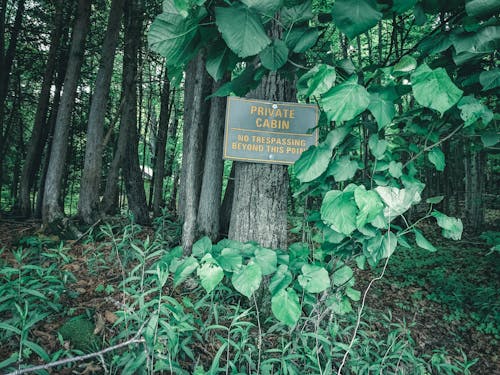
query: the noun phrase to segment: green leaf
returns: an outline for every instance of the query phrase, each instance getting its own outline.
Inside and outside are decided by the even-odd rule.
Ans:
[[[419,203],[421,199],[420,192],[417,188],[401,189],[395,187],[379,186],[374,189],[382,199],[386,206],[384,210],[384,217],[390,221],[394,218],[404,213],[414,204]]]
[[[334,272],[332,280],[334,285],[337,286],[341,286],[345,284],[352,278],[354,274],[351,268],[347,266],[343,266]]]
[[[470,53],[474,55],[494,52],[498,47],[498,43],[500,39],[500,26],[486,26],[475,32],[457,31],[450,35],[450,39],[454,47],[456,54],[459,55],[463,53]]]
[[[241,255],[239,250],[230,248],[224,248],[221,252],[220,256],[216,258],[218,263],[225,271],[232,272],[238,270],[242,265],[243,259]]]
[[[221,282],[224,276],[224,271],[217,263],[209,253],[202,260],[202,266],[197,269],[197,274],[200,279],[202,287],[209,293]]]
[[[331,296],[327,299],[327,303],[334,313],[338,315],[344,315],[349,313],[353,311],[351,304],[347,297],[337,294]],[[348,350],[348,348],[345,349]]]
[[[364,226],[374,220],[379,214],[383,212],[384,205],[379,196],[376,192],[372,191],[367,191],[362,184],[355,189],[354,194],[355,202],[359,209],[359,211],[356,217],[356,226],[358,229]]]
[[[255,259],[260,266],[264,277],[273,273],[277,270],[277,258],[276,251],[270,249],[264,248],[257,248],[255,251]]]
[[[306,21],[313,17],[312,8],[312,1],[308,0],[300,4],[289,7],[283,8],[280,13],[280,21],[284,24],[282,25],[288,26]]]
[[[486,132],[481,134],[481,140],[484,146],[486,147],[490,147],[495,146],[499,141],[500,143],[500,134],[496,132]]]
[[[291,287],[287,289],[281,289],[277,294],[272,297],[271,302],[271,308],[275,317],[280,321],[285,324],[289,326],[294,326],[298,321],[300,317],[302,312],[300,304],[299,299],[296,293]]]
[[[402,175],[402,171],[403,165],[401,162],[391,161],[389,164],[389,172],[392,177],[396,178],[400,178]]]
[[[344,192],[336,190],[333,190],[326,193],[321,206],[321,219],[334,230],[345,235],[350,235],[356,228],[357,207],[354,198],[354,192]]]
[[[269,285],[269,289],[272,296],[276,295],[279,291],[283,290],[288,287],[293,280],[291,272],[288,270],[288,266],[282,264],[278,268],[276,272],[271,279]]]
[[[233,274],[232,279],[232,283],[235,289],[242,294],[248,298],[250,298],[255,291],[259,288],[262,280],[262,274],[261,267],[256,263],[251,260],[247,265],[243,266],[240,270],[236,270]]]
[[[483,91],[489,90],[500,86],[500,68],[496,68],[489,71],[484,71],[480,74],[479,79],[480,83],[483,87]]]
[[[316,42],[320,34],[317,28],[305,27],[295,27],[288,33],[286,41],[287,46],[295,53],[303,53],[313,46]]]
[[[431,204],[437,204],[441,202],[444,198],[444,196],[437,196],[435,197],[431,197],[426,199],[426,203]]]
[[[397,97],[394,87],[390,86],[385,88],[372,88],[369,90],[370,96],[370,101],[368,109],[372,114],[377,122],[379,130],[385,127],[391,123],[394,116],[396,112],[395,110],[394,101]]]
[[[192,251],[192,255],[196,257],[200,258],[211,251],[212,249],[212,243],[209,237],[205,236],[203,237],[193,244]]]
[[[283,0],[241,0],[241,2],[251,9],[257,12],[265,15],[272,16],[283,4]]]
[[[271,71],[275,71],[282,67],[287,61],[288,57],[289,50],[285,43],[281,40],[275,39],[272,43],[263,50],[259,55],[263,66]]]
[[[247,7],[239,6],[227,7],[229,8],[216,7],[215,10],[217,26],[227,44],[232,51],[242,58],[255,55],[262,51],[271,42],[264,29],[259,17]]]
[[[301,267],[302,274],[298,276],[298,281],[303,289],[310,293],[319,293],[327,289],[330,285],[330,281],[328,273],[325,268],[319,266],[306,264]]]
[[[197,260],[193,257],[189,257],[180,261],[180,262],[175,271],[174,276],[174,287],[176,287],[184,281],[197,269],[199,265]]]
[[[162,13],[156,17],[148,32],[148,42],[150,49],[167,58],[166,62],[168,66],[175,66],[182,65],[192,57],[196,51],[198,26],[199,21],[206,16],[206,12],[204,8],[199,8],[198,12],[192,17],[185,17],[169,2],[164,2],[164,9]]]
[[[419,230],[415,229],[414,228],[415,237],[417,246],[418,246],[423,249],[433,252],[437,251],[437,250],[423,235]]]
[[[351,39],[375,26],[382,17],[382,13],[378,11],[376,2],[372,0],[358,0],[354,1],[350,0],[336,0],[332,8],[332,14],[333,20],[336,26]]]
[[[420,105],[434,109],[438,111],[442,114],[458,102],[462,95],[463,91],[457,88],[453,83],[444,69],[440,68],[433,70],[429,68],[426,64],[421,64],[411,76],[413,94],[415,98]]]
[[[464,127],[468,127],[480,119],[481,119],[484,125],[487,125],[493,118],[493,113],[488,107],[483,104],[473,96],[464,96],[457,105],[461,112],[460,115],[464,123]]]
[[[242,97],[246,95],[249,91],[257,87],[260,82],[260,80],[256,78],[258,76],[259,70],[255,70],[253,66],[249,65],[246,69],[235,78],[231,81],[224,84],[213,94],[210,96],[221,96],[223,97],[228,96],[232,93],[238,96]]]
[[[393,0],[392,10],[397,13],[401,14],[413,8],[418,0]]]
[[[350,159],[350,157],[346,155],[341,157],[341,158],[334,161],[328,169],[328,174],[334,177],[336,182],[340,182],[352,179],[354,176],[358,168],[358,163]]]
[[[361,292],[350,287],[349,287],[347,288],[346,289],[346,295],[352,300],[356,302],[360,300],[361,296]]]
[[[362,86],[357,83],[357,77],[353,75],[353,77],[339,85],[335,86],[323,95],[320,101],[327,115],[329,121],[347,121],[352,119],[365,110],[370,105],[370,96],[367,90]]]
[[[370,150],[374,157],[378,160],[380,160],[384,158],[386,149],[387,149],[388,143],[386,140],[379,140],[378,135],[376,134],[372,134],[369,139],[368,145]]]
[[[237,56],[221,41],[220,43],[216,43],[208,52],[206,63],[206,67],[207,71],[216,82],[223,78],[225,72],[230,71],[233,69],[237,62]]]
[[[445,156],[441,149],[437,147],[434,147],[429,151],[427,155],[429,160],[435,167],[437,171],[444,171],[444,169],[446,165],[445,160]]]
[[[463,229],[463,225],[462,220],[458,218],[450,217],[438,211],[433,211],[431,215],[436,218],[438,226],[443,229],[442,234],[445,238],[449,238],[455,240],[460,240],[462,235]]]
[[[309,182],[315,179],[325,172],[328,167],[332,153],[331,147],[324,143],[319,144],[321,145],[311,147],[302,153],[299,159],[295,163],[295,168],[296,176],[300,181],[302,183]]]
[[[364,242],[363,247],[363,253],[372,266],[375,266],[380,260],[391,256],[396,248],[397,246],[397,238],[390,230],[384,235],[379,234],[375,237],[369,239]]]
[[[479,17],[488,16],[500,13],[500,3],[496,0],[468,0],[465,5],[465,9],[467,14],[472,17]]]
[[[417,63],[416,59],[411,56],[407,55],[405,55],[394,65],[393,69],[393,73],[397,73],[404,74],[409,73],[415,70],[417,66]]]
[[[299,95],[307,97],[314,96],[319,96],[324,93],[328,91],[335,83],[336,77],[336,73],[335,68],[329,65],[323,64],[318,64],[301,76],[297,83],[297,88]]]

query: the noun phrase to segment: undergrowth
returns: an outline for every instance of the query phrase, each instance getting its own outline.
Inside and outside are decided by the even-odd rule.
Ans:
[[[256,292],[245,297],[230,280],[231,265],[226,265],[221,279],[217,283],[210,271],[210,257],[220,257],[223,250],[236,245],[225,240],[218,244],[209,244],[203,239],[198,242],[198,254],[188,258],[182,257],[182,248],[170,246],[178,229],[174,223],[161,220],[149,237],[140,227],[131,223],[122,228],[106,225],[90,233],[85,240],[85,255],[87,270],[90,276],[110,271],[118,277],[98,285],[95,292],[106,296],[116,308],[113,314],[116,319],[95,335],[99,337],[93,347],[76,350],[71,338],[58,332],[56,345],[51,351],[36,338],[42,324],[74,320],[75,311],[71,308],[71,299],[79,296],[72,285],[78,280],[66,267],[73,261],[66,246],[36,237],[23,238],[15,249],[2,249],[0,283],[0,328],[2,343],[0,371],[13,371],[66,358],[71,358],[57,369],[75,367],[74,358],[86,352],[99,352],[91,363],[95,372],[110,374],[324,374],[338,373],[342,359],[348,358],[341,374],[470,374],[478,359],[468,358],[465,352],[450,353],[440,346],[425,354],[417,346],[414,337],[416,328],[414,322],[395,317],[390,311],[381,313],[368,307],[364,309],[353,345],[349,346],[356,324],[355,310],[359,307],[360,293],[354,290],[349,292],[353,310],[340,308],[332,301],[340,288],[330,288],[321,293],[309,293],[304,288],[299,295],[300,315],[294,324],[284,324],[288,317],[276,316],[275,305],[269,306],[269,294]],[[476,279],[462,279],[450,268],[435,267],[439,262],[439,255],[427,260],[399,257],[390,268],[391,275],[404,287],[412,284],[427,285],[437,291],[425,297],[450,306],[450,314],[442,319],[459,319],[476,325],[476,329],[498,340],[498,291],[486,286],[477,292]],[[249,252],[258,252],[250,245],[241,245]],[[274,277],[266,282],[273,288],[277,282]],[[277,252],[278,266],[285,254]],[[293,261],[291,256],[286,260],[293,271]],[[36,373],[48,375],[47,369],[39,369]],[[115,345],[117,350],[98,351]],[[461,309],[465,305],[471,305],[470,311]],[[234,258],[224,258],[229,264]],[[128,339],[130,344],[120,348]],[[195,260],[200,267],[193,267]]]

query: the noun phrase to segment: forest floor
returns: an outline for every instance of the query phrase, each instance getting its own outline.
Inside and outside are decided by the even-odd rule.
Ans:
[[[464,240],[456,242],[439,239],[437,232],[432,240],[438,249],[436,253],[415,249],[403,249],[393,255],[383,279],[374,283],[368,294],[365,320],[371,329],[381,331],[388,330],[388,325],[382,321],[382,316],[391,316],[391,321],[402,323],[409,327],[418,354],[437,355],[443,351],[463,362],[478,360],[470,369],[470,374],[500,374],[500,253],[488,250],[492,247],[481,238],[465,236]],[[101,267],[95,272],[101,259],[95,255],[96,249],[104,253],[109,249],[80,241],[76,243],[69,241],[64,246],[69,249],[67,254],[72,261],[63,266],[77,278],[73,286],[74,298],[66,298],[63,302],[69,315],[83,314],[90,309],[95,312],[96,331],[101,335],[112,335],[116,333],[110,328],[116,317],[114,313],[119,297],[115,296],[121,276],[118,266]],[[8,250],[17,248],[20,239],[37,235],[38,223],[1,220],[0,225],[0,249],[4,248],[0,256],[1,264],[14,264],[13,252]],[[33,331],[40,345],[48,351],[54,351],[61,346],[57,336],[62,320],[39,322]],[[363,292],[371,277],[375,277],[380,270],[374,270],[368,278],[365,272],[357,278]],[[0,345],[0,362],[10,355],[5,346]],[[92,368],[86,368],[66,373],[92,373]]]

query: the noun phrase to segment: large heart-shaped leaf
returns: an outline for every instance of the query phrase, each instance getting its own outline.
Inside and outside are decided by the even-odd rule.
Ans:
[[[249,263],[233,273],[232,279],[232,283],[235,289],[242,294],[248,298],[250,298],[255,291],[259,288],[262,280],[262,274],[261,267],[256,262],[250,261]]]
[[[335,86],[323,95],[320,102],[322,105],[330,121],[347,121],[352,119],[365,110],[370,105],[370,96],[367,90],[362,86],[357,83],[357,77],[355,76],[339,85]]]
[[[397,97],[396,90],[392,86],[385,88],[373,88],[369,90],[370,94],[370,101],[368,109],[372,114],[377,122],[379,130],[390,124],[396,112],[395,110],[394,101]]]
[[[441,149],[437,147],[434,147],[429,151],[427,155],[429,160],[435,167],[437,171],[444,171],[444,169],[446,165],[445,160],[445,156]]]
[[[281,322],[290,326],[295,326],[301,315],[301,308],[300,304],[299,299],[296,293],[291,287],[287,289],[281,289],[277,294],[272,297],[271,302],[271,308],[275,317]]]
[[[486,125],[492,120],[494,116],[492,111],[473,96],[464,96],[457,105],[461,112],[460,115],[464,122],[464,127],[468,127],[480,119],[481,119],[483,124]]]
[[[358,168],[358,163],[355,161],[350,159],[349,155],[346,155],[334,161],[328,169],[328,174],[334,177],[335,181],[340,182],[349,180],[353,178]]]
[[[218,7],[215,8],[216,22],[218,28],[227,44],[232,51],[236,53],[239,57],[243,58],[260,53],[271,41],[264,30],[262,23],[258,15],[248,8],[243,6],[233,6],[228,8]]]
[[[359,209],[359,212],[356,217],[356,226],[358,229],[361,228],[372,221],[383,211],[384,205],[379,196],[376,192],[372,191],[367,191],[362,184],[355,189],[354,194],[355,202]]]
[[[384,158],[386,149],[387,149],[388,143],[386,140],[381,140],[379,139],[377,134],[372,134],[369,139],[368,145],[370,150],[373,155],[378,160],[380,160]]]
[[[347,283],[352,278],[354,274],[351,268],[347,266],[343,266],[337,270],[333,273],[332,281],[335,286],[341,286]]]
[[[255,250],[255,260],[260,266],[263,276],[269,275],[275,272],[277,268],[277,256],[276,251],[269,249],[260,247]]]
[[[219,42],[214,45],[212,45],[208,52],[206,63],[206,70],[212,77],[215,81],[219,81],[223,77],[225,72],[230,71],[233,69],[237,62],[237,57],[226,45],[221,39]]]
[[[399,189],[395,187],[383,186],[379,186],[374,189],[382,199],[386,206],[384,210],[384,215],[389,221],[405,212],[414,204],[420,202],[421,198],[420,192],[418,188],[406,189]]]
[[[203,257],[206,254],[211,251],[212,247],[212,243],[209,237],[205,236],[204,236],[193,244],[192,251],[192,255],[199,258]]]
[[[458,218],[450,217],[438,211],[433,211],[431,215],[436,218],[438,226],[443,229],[442,234],[445,238],[448,238],[456,240],[460,240],[462,235],[463,229],[463,225],[462,220]]]
[[[356,228],[357,206],[354,200],[354,192],[344,192],[336,190],[331,191],[327,192],[323,200],[320,211],[322,220],[334,230],[345,235],[350,235]]]
[[[289,50],[285,43],[282,40],[276,39],[259,54],[262,64],[266,68],[272,71],[276,71],[280,68],[287,62]]]
[[[283,24],[283,25],[287,26],[303,22],[308,20],[313,17],[312,8],[312,0],[306,0],[299,4],[283,8],[280,13],[280,20]]]
[[[206,290],[207,293],[210,293],[222,280],[224,276],[224,271],[217,263],[209,253],[201,260],[202,266],[197,269],[197,274],[200,279],[202,287]]]
[[[175,66],[182,65],[193,56],[196,51],[198,26],[199,21],[206,16],[206,12],[204,8],[199,8],[197,14],[192,17],[184,17],[171,2],[166,2],[162,13],[156,17],[148,32],[148,43],[150,48],[166,58],[166,62],[168,66]]]
[[[296,27],[291,30],[287,36],[286,43],[289,48],[295,53],[302,53],[312,47],[316,42],[320,34],[317,28],[305,27]]]
[[[319,293],[327,289],[330,285],[330,281],[328,273],[325,268],[319,266],[307,264],[301,267],[302,274],[298,276],[299,283],[307,292],[312,293]]]
[[[309,182],[315,179],[325,172],[328,167],[332,153],[332,149],[326,143],[321,143],[320,145],[311,147],[302,153],[299,159],[295,163],[295,168],[296,176],[302,183]]]
[[[225,271],[232,272],[241,268],[243,260],[239,250],[230,248],[224,248],[221,252],[220,256],[216,258],[218,263]]]
[[[174,287],[176,287],[185,280],[198,268],[199,264],[197,260],[193,257],[189,257],[182,260],[177,267],[174,274]]]
[[[314,96],[318,97],[322,94],[326,92],[335,84],[336,76],[336,72],[334,67],[324,64],[318,64],[301,76],[297,83],[297,88],[299,95],[307,97]]]
[[[382,17],[382,13],[377,10],[377,3],[373,0],[358,0],[354,1],[350,0],[336,0],[332,8],[332,16],[336,26],[351,39],[356,36],[361,34],[377,24]]]
[[[269,285],[269,289],[272,296],[276,295],[280,291],[288,287],[293,280],[291,272],[288,270],[288,266],[282,264],[278,268],[276,272],[271,279]]]
[[[411,76],[413,94],[415,98],[420,105],[434,109],[438,111],[442,114],[458,102],[464,92],[455,86],[444,69],[440,68],[433,70],[425,64],[421,64]]]

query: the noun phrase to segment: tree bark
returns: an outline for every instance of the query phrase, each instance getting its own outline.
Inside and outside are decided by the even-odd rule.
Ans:
[[[184,254],[189,255],[196,236],[196,222],[202,178],[202,169],[209,109],[206,99],[211,88],[211,81],[205,69],[205,60],[204,51],[201,51],[189,65],[186,74],[187,80],[184,106],[185,110],[184,127],[184,140],[181,183],[179,205],[179,213],[183,219],[182,243]]]
[[[48,115],[51,90],[57,59],[57,53],[61,46],[61,37],[65,28],[63,7],[60,0],[56,3],[55,25],[51,37],[51,43],[47,57],[46,67],[43,79],[35,116],[32,133],[29,141],[28,148],[21,174],[19,195],[14,210],[20,216],[25,218],[31,216],[31,207],[30,192],[34,183],[36,172],[39,170],[44,146],[47,140],[48,132],[47,115]]]
[[[72,112],[76,94],[76,90],[84,55],[84,51],[85,39],[89,29],[91,2],[90,0],[80,0],[78,7],[76,20],[73,31],[71,46],[65,78],[63,91],[58,111],[46,180],[44,190],[44,200],[42,210],[42,218],[45,225],[56,222],[64,217],[63,209],[60,202],[61,196],[61,184],[65,161],[66,161],[68,136]]]
[[[465,208],[466,222],[468,223],[467,227],[473,234],[480,233],[484,228],[484,203],[485,183],[484,179],[485,173],[484,169],[485,165],[485,153],[480,150],[475,150],[470,146],[471,148],[467,156],[464,161],[466,174],[465,183]]]
[[[93,94],[90,109],[87,132],[84,167],[82,174],[78,208],[78,215],[83,222],[90,225],[95,222],[100,215],[99,198],[101,175],[103,152],[103,145],[104,125],[107,103],[109,98],[109,94],[115,56],[123,10],[124,0],[112,0],[108,21],[107,30],[104,38],[99,69],[97,74],[94,93]]]
[[[140,4],[140,0],[131,0],[125,10],[125,42],[123,64],[123,86],[124,90],[123,97],[124,102],[121,120],[121,127],[125,127],[127,136],[126,147],[122,163],[122,167],[129,209],[133,213],[135,222],[144,225],[148,225],[150,221],[149,218],[142,174],[139,163],[138,146],[137,119],[137,86],[136,82],[137,72],[137,55],[141,45],[142,18],[143,10]]]
[[[266,247],[275,248],[287,248],[287,201],[289,182],[287,166],[282,165],[235,162],[235,188],[229,232],[229,238],[242,242],[255,241]],[[270,72],[263,79],[259,87],[248,95],[253,98],[274,101],[295,101],[294,84],[276,72]],[[274,38],[281,36],[281,29],[276,20],[270,27],[270,32]]]
[[[221,236],[226,237],[228,236],[231,216],[233,200],[234,196],[234,182],[235,168],[233,163],[227,183],[222,202],[221,207],[220,222],[220,226],[219,231]]]
[[[165,74],[161,96],[161,102],[160,115],[156,140],[155,147],[153,193],[153,215],[156,217],[161,216],[161,210],[164,205],[163,192],[163,185],[165,173],[165,162],[166,144],[172,105],[170,102],[170,82],[167,75],[167,71]]]
[[[226,97],[212,97],[210,105],[210,113],[204,163],[202,184],[199,201],[197,220],[197,231],[199,235],[206,235],[214,242],[218,239],[220,228],[220,217],[222,186],[222,182],[224,163],[222,158],[226,104]],[[228,77],[218,82],[214,82],[212,91],[216,92],[221,85],[228,81]]]

